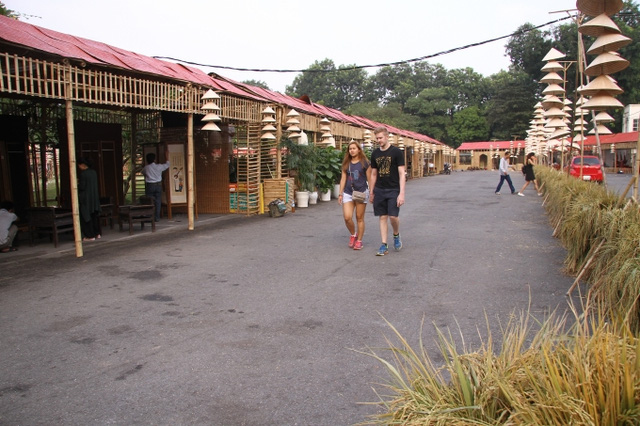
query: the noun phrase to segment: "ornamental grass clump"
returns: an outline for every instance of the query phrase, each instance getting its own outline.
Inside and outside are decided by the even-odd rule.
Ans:
[[[535,170],[537,176],[545,186],[545,205],[554,229],[554,235],[558,237],[567,251],[565,265],[568,273],[575,274],[588,285],[589,306],[596,305],[607,314],[610,319],[624,319],[635,333],[640,331],[640,209],[637,203],[623,199],[617,194],[591,182],[584,182],[579,180],[546,168],[540,168]]]
[[[541,323],[535,322],[536,332],[527,313],[514,317],[502,330],[501,342],[497,348],[489,327],[481,347],[473,352],[464,347],[459,351],[451,335],[436,328],[439,352],[444,358],[442,365],[436,366],[420,339],[420,349],[413,349],[390,323],[396,343],[388,339],[391,360],[387,360],[380,352],[365,352],[382,363],[390,377],[384,385],[386,395],[378,394],[384,412],[370,418],[365,424],[438,425],[637,425],[640,418],[640,342],[629,328],[604,321],[602,315],[581,320],[578,315],[570,326],[564,318],[553,315]]]

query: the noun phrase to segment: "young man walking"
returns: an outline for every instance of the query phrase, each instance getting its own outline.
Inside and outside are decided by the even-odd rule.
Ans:
[[[371,188],[369,201],[374,205],[374,215],[379,217],[379,224],[382,244],[376,255],[381,256],[388,254],[388,246],[387,242],[388,232],[388,223],[391,223],[393,234],[393,247],[398,252],[402,247],[399,231],[399,215],[400,207],[405,203],[405,165],[403,152],[397,147],[390,145],[388,130],[382,126],[373,130],[379,147],[374,150],[371,156]]]
[[[500,179],[499,183],[495,191],[495,195],[500,195],[500,190],[505,180],[506,180],[508,184],[511,191],[511,194],[515,194],[515,188],[509,175],[509,169],[513,167],[509,165],[510,151],[505,151],[503,159],[501,158],[499,167]]]

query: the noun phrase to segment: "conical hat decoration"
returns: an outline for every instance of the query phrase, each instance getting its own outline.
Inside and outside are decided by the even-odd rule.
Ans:
[[[569,136],[571,133],[570,129],[568,127],[566,128],[559,128],[554,131],[551,135],[550,138],[555,139],[561,138],[565,136]]]
[[[579,33],[589,36],[598,37],[603,34],[621,33],[620,29],[610,17],[605,14],[601,14],[590,20],[582,24],[578,29]]]
[[[541,92],[545,95],[549,94],[550,95],[558,95],[563,94],[565,93],[565,89],[560,86],[561,85],[555,84],[550,84]]]
[[[546,72],[554,72],[563,71],[564,67],[559,62],[555,61],[550,61],[545,64],[541,69],[541,71]]]
[[[621,10],[623,6],[623,0],[577,0],[576,5],[577,9],[583,13],[590,16],[597,16],[601,14],[605,14],[610,16],[615,14]]]
[[[552,118],[557,117],[562,118],[566,117],[566,113],[559,108],[557,107],[552,107],[543,113],[543,117],[548,118]]]
[[[608,109],[617,108],[622,108],[623,104],[618,100],[605,92],[601,92],[595,95],[594,95],[586,102],[581,106],[582,110],[598,110],[600,111]]]
[[[629,65],[629,61],[623,58],[615,52],[605,52],[598,55],[589,65],[584,71],[585,74],[589,76],[598,76],[604,74],[613,74],[626,69]]]
[[[551,128],[551,129],[564,128],[566,125],[564,121],[560,118],[553,118],[547,122],[544,127],[548,129]]]
[[[542,107],[547,109],[555,105],[561,108],[564,104],[562,100],[561,99],[554,95],[546,95],[541,102]]]
[[[572,142],[580,142],[586,139],[582,134],[578,134],[573,137]]]
[[[566,57],[566,54],[563,53],[554,48],[551,48],[550,50],[545,56],[542,60],[545,62],[553,61],[557,61],[559,59]]]
[[[585,86],[581,86],[581,87],[577,89],[578,93],[585,96],[592,96],[600,92],[605,92],[611,95],[616,95],[624,92],[616,83],[614,79],[609,76],[605,74],[597,77]]]
[[[631,43],[632,39],[621,34],[617,33],[607,33],[599,36],[596,40],[591,46],[587,52],[587,54],[591,54],[596,55],[604,52],[611,51],[615,51]]]
[[[598,123],[603,123],[614,122],[615,120],[611,115],[604,111],[600,111],[594,118],[594,121]]]
[[[603,135],[608,134],[612,134],[612,131],[608,128],[602,124],[599,124],[595,127],[588,133],[591,134],[595,134],[597,129],[598,134]]]
[[[560,75],[555,72],[548,72],[544,77],[540,79],[539,83],[550,84],[559,84],[564,82],[564,80]]]

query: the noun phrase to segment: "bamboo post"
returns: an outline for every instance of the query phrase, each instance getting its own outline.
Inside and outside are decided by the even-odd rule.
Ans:
[[[65,107],[67,130],[67,136],[69,163],[69,168],[72,214],[73,220],[76,257],[83,257],[82,237],[80,225],[79,206],[79,202],[77,190],[77,174],[74,125],[73,108],[71,97],[72,88],[71,83],[70,66],[67,64],[65,71]]]
[[[80,225],[79,204],[77,189],[77,180],[75,146],[75,139],[72,101],[67,98],[66,103],[67,132],[69,163],[69,169],[71,192],[71,201],[75,241],[76,257],[82,257],[83,255],[82,237]]]
[[[193,128],[193,113],[188,113],[187,132],[187,166],[188,170],[187,175],[187,181],[188,189],[187,193],[188,215],[188,230],[194,230],[194,199],[195,201],[194,192],[194,151]]]

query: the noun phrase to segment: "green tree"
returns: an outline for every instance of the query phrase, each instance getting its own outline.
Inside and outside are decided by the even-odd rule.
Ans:
[[[418,96],[407,101],[406,111],[420,118],[419,125],[417,131],[430,136],[445,143],[450,141],[448,137],[447,129],[451,125],[457,97],[456,90],[450,87],[437,87],[423,89]]]
[[[544,32],[534,28],[533,24],[527,23],[518,28],[518,30],[509,40],[505,48],[506,52],[510,58],[512,66],[517,70],[523,71],[535,81],[539,81],[545,74],[540,70],[544,65],[542,60],[549,50],[553,47],[549,32]]]
[[[17,19],[19,18],[19,14],[16,12],[7,8],[3,2],[0,2],[0,15],[6,16],[10,18]]]
[[[261,80],[256,80],[250,79],[252,80],[245,80],[241,82],[248,85],[249,85],[258,87],[263,89],[270,90],[270,89],[267,83]]]
[[[385,105],[381,105],[377,102],[363,102],[354,104],[345,109],[345,113],[356,116],[365,117],[372,120],[390,125],[401,129],[418,131],[420,119],[413,115],[407,113],[402,110],[400,104],[396,103],[390,103]]]
[[[492,95],[486,106],[486,117],[490,130],[489,137],[509,141],[514,134],[521,138],[525,138],[537,99],[536,89],[537,83],[531,80],[529,75],[523,71],[511,70],[498,73],[490,77],[491,91]]]
[[[448,127],[447,132],[451,141],[451,146],[458,147],[462,142],[485,141],[489,139],[489,126],[486,119],[482,114],[479,106],[471,106],[454,113],[452,124]]]
[[[363,69],[355,69],[351,66],[342,65],[337,68],[332,60],[324,59],[311,65],[308,70],[296,76],[291,86],[287,86],[285,91],[288,96],[299,97],[306,94],[312,101],[335,109],[342,110],[353,103],[371,100],[371,88],[368,75]]]

